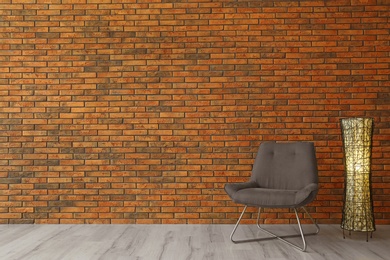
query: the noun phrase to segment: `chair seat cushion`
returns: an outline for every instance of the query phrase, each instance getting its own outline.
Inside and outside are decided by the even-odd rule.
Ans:
[[[313,192],[317,190],[317,185],[311,184],[301,190],[290,190],[276,189],[262,188],[258,186],[255,182],[251,181],[250,182],[240,183],[231,183],[225,185],[225,190],[234,202],[250,206],[273,208],[294,208],[302,206],[303,203],[304,205],[309,198],[313,196]]]
[[[238,203],[245,204],[250,206],[267,207],[267,208],[294,207],[295,205],[295,197],[298,190],[281,190],[275,189],[253,188],[247,188],[249,189],[244,189],[237,192],[234,197],[234,201]]]

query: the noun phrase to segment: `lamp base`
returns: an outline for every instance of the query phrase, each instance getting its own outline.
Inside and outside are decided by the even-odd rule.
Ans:
[[[370,234],[370,238],[374,237],[373,236],[373,231],[365,231],[351,230],[347,230],[342,227],[341,227],[343,230],[343,237],[345,240],[345,231],[349,231],[349,236],[351,236],[351,233],[352,231],[357,232],[366,232],[367,235],[366,238],[367,243],[369,239],[369,232]]]

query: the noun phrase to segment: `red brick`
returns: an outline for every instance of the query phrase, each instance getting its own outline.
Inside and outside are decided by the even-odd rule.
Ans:
[[[0,223],[94,223],[98,224],[119,223],[233,223],[241,209],[229,199],[223,190],[224,182],[243,182],[249,178],[258,145],[264,140],[295,141],[314,141],[317,147],[321,188],[317,200],[313,202],[312,213],[321,223],[339,223],[341,217],[343,169],[339,117],[373,116],[375,121],[374,150],[388,143],[385,117],[389,75],[387,2],[382,0],[277,1],[272,6],[256,7],[240,6],[223,8],[221,3],[196,1],[189,3],[114,3],[110,0],[82,2],[74,0],[56,1],[46,10],[46,1],[17,0],[14,4],[1,4],[0,39],[8,39],[0,48],[0,162]],[[385,177],[389,153],[376,151],[374,155],[372,170],[374,176],[376,220],[388,225],[386,210],[389,178]],[[291,211],[270,211],[261,214],[266,223],[290,223],[295,218]],[[243,221],[249,224],[256,215],[252,208]]]

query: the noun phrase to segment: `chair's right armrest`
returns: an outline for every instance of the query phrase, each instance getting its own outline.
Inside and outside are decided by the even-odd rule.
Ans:
[[[224,188],[227,194],[232,198],[234,197],[234,194],[240,190],[250,188],[258,188],[258,185],[253,181],[248,181],[250,182],[238,183],[227,183]]]

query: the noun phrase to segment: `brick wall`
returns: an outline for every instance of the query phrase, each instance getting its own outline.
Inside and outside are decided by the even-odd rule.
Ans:
[[[317,200],[308,208],[320,223],[340,223],[343,187],[343,168],[339,118],[367,116],[375,119],[372,176],[376,224],[390,224],[389,125],[390,4],[388,0],[243,1],[163,0],[0,0],[0,223],[234,223],[242,208],[230,201],[223,191],[225,182],[247,181],[258,145],[265,140],[292,141],[314,141],[316,145],[321,188]],[[294,217],[289,210],[268,210],[263,215],[267,223],[289,223]]]

